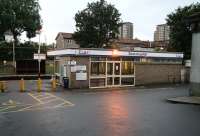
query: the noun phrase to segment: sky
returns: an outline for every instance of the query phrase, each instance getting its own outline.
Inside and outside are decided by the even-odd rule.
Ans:
[[[127,22],[132,22],[134,25],[134,37],[143,40],[153,40],[153,34],[156,28],[156,25],[166,23],[165,19],[166,19],[167,15],[174,11],[180,6],[183,7],[183,6],[198,2],[200,0],[107,0],[107,2],[113,4],[118,9],[121,14],[122,21]],[[42,42],[49,44],[55,42],[55,38],[58,32],[75,32],[75,24],[74,17],[77,12],[86,8],[88,2],[92,2],[97,0],[39,0],[41,8],[41,15],[43,22],[43,26],[42,33],[40,38]],[[38,36],[31,40],[38,42],[39,38]]]

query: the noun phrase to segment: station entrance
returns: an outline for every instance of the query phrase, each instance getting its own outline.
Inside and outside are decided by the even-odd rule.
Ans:
[[[121,58],[96,58],[90,58],[90,88],[94,88],[111,87],[131,86],[134,86],[135,84],[135,70],[134,61]]]
[[[121,69],[121,62],[107,62],[107,86],[112,86],[110,87],[115,86],[119,86],[120,84],[120,79],[121,73],[120,75]]]

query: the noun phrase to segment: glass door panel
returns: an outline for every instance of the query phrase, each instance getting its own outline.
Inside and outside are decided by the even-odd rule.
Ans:
[[[113,63],[107,63],[107,75],[113,75]]]
[[[107,77],[107,84],[108,86],[112,86],[113,84],[113,77]]]
[[[120,63],[114,63],[114,75],[120,75],[120,69],[121,71],[120,67]]]
[[[107,86],[111,86],[109,87],[115,86],[119,86],[120,84],[120,78],[121,70],[121,66],[119,62],[107,62]]]
[[[120,77],[114,77],[114,85],[120,85]]]

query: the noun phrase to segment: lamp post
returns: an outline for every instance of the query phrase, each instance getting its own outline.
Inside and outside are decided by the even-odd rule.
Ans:
[[[191,66],[190,83],[190,91],[189,91],[191,96],[200,96],[200,12],[197,13],[193,15],[188,17],[187,20],[190,25],[190,28],[193,34],[192,35],[192,47],[191,62]]]

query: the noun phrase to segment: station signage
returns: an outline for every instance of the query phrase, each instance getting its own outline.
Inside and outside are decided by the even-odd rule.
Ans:
[[[34,59],[37,60],[46,60],[46,54],[36,54],[35,52],[34,57]]]
[[[137,56],[146,57],[147,56],[147,52],[129,52],[129,55],[132,56]]]
[[[63,49],[65,50],[60,50],[50,51],[48,52],[48,56],[65,56],[69,55],[84,56],[112,56],[133,57],[151,57],[160,58],[158,57],[165,58],[183,58],[183,53],[179,53],[161,52],[144,52],[146,51],[141,52],[137,51],[133,52],[127,51],[109,50],[92,50],[86,49],[88,50],[82,49]]]

